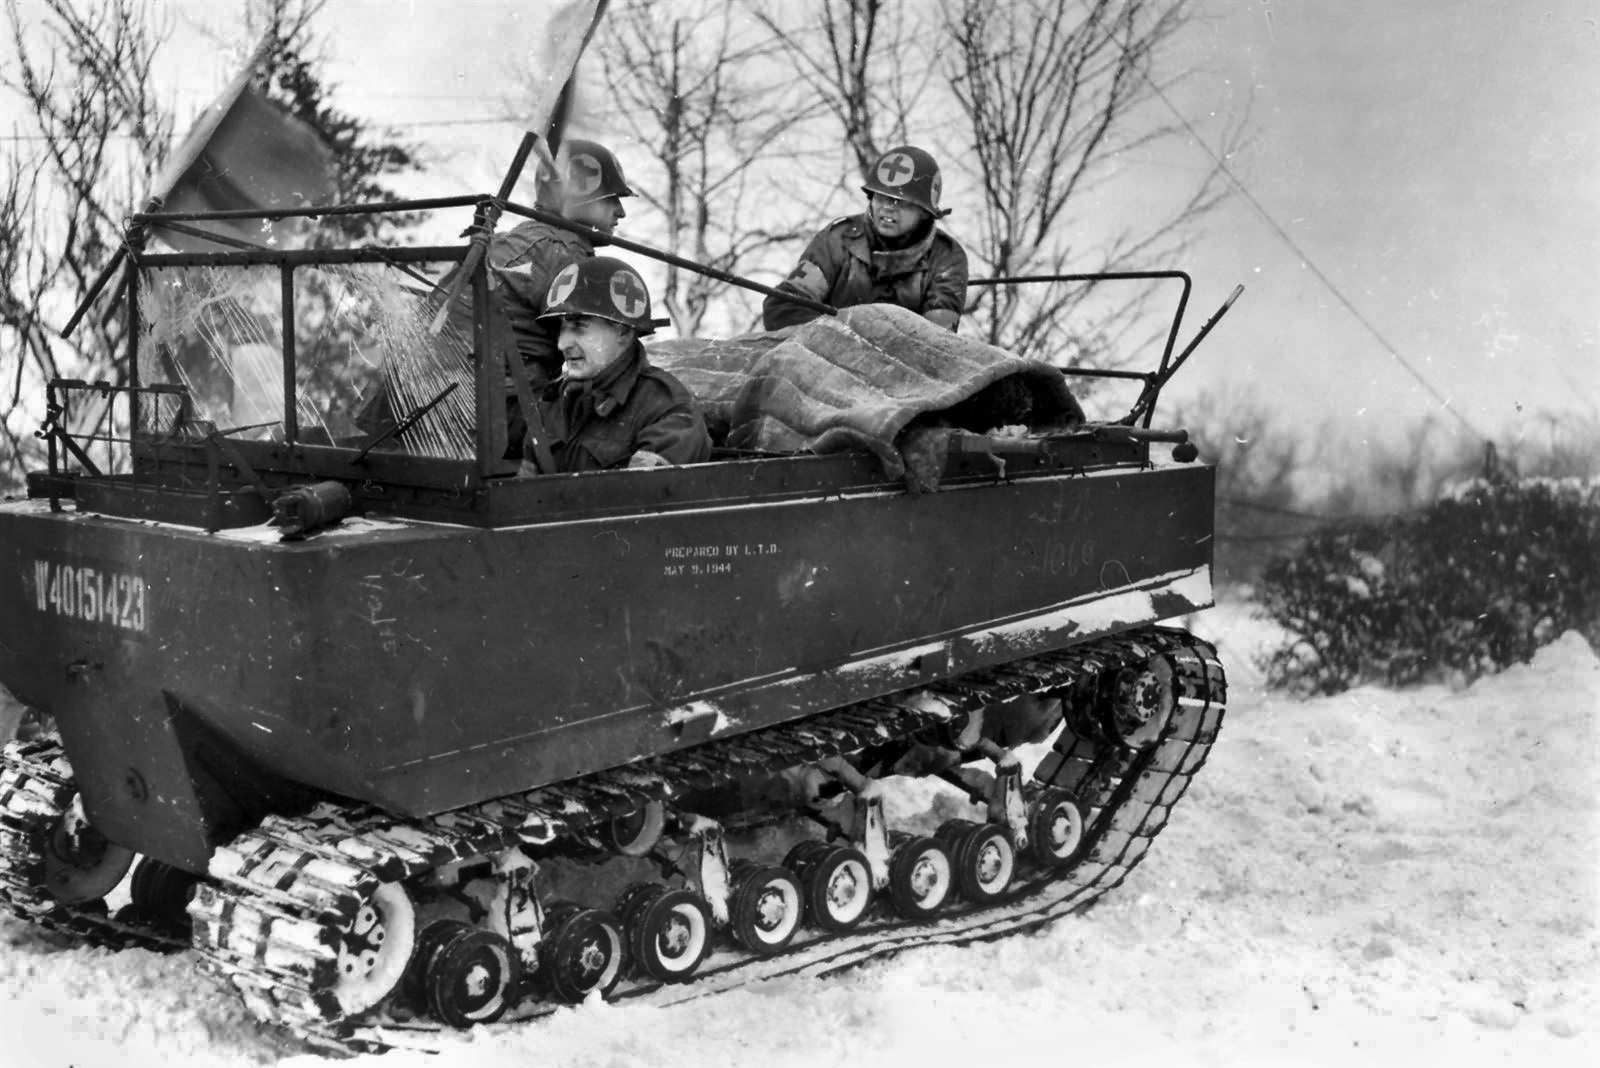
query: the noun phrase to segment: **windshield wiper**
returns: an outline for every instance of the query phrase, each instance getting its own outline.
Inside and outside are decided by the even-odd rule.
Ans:
[[[358,464],[376,447],[407,430],[460,386],[458,382],[452,382],[437,395],[375,438],[362,449],[352,462]]]

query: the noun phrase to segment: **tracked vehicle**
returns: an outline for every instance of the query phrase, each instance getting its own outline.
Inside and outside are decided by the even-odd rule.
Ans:
[[[27,920],[110,946],[189,947],[261,1017],[315,1042],[350,1048],[425,1045],[439,1029],[529,1016],[588,997],[661,997],[797,970],[823,972],[906,946],[992,937],[1080,908],[1128,876],[1203,763],[1224,715],[1224,674],[1211,645],[1157,624],[1211,603],[1213,476],[1180,433],[1151,427],[1155,396],[1195,345],[1173,356],[1189,279],[1161,273],[1183,292],[1158,367],[1131,373],[1141,401],[1120,421],[1048,420],[1006,430],[941,423],[936,490],[915,493],[872,452],[792,453],[720,447],[709,463],[681,468],[525,477],[506,456],[507,368],[483,359],[494,326],[483,268],[474,271],[464,322],[433,336],[430,286],[464,258],[465,244],[426,248],[130,254],[127,385],[52,381],[46,422],[49,468],[29,475],[27,497],[0,503],[0,683],[42,715],[46,729],[0,755],[0,902]]]

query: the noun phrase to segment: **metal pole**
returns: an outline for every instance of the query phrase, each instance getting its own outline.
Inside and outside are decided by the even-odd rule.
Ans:
[[[293,267],[286,263],[281,265],[281,318],[280,331],[282,346],[282,372],[284,376],[283,400],[284,406],[282,421],[285,445],[291,447],[297,442],[298,434],[295,314],[295,288]]]
[[[473,206],[482,198],[476,194],[464,194],[447,197],[415,199],[340,205],[317,205],[294,208],[252,209],[231,209],[208,211],[160,212],[151,209],[131,216],[133,224],[164,225],[176,221],[268,220],[273,221],[288,218],[390,213]]]
[[[830,305],[759,283],[728,272],[633,241],[604,233],[586,225],[568,220],[557,213],[535,207],[531,208],[507,202],[504,207],[507,212],[537,220],[585,237],[595,246],[612,246],[698,273],[710,278],[767,295],[779,297],[822,314],[837,315],[837,309]]]
[[[1242,293],[1244,288],[1242,284],[1238,284],[1225,301],[1169,366],[1165,366],[1147,386],[1128,414],[1120,421],[1130,425],[1147,406],[1145,425],[1149,426],[1155,400],[1161,389],[1181,367]]]
[[[474,229],[469,250],[463,260],[462,268],[454,279],[430,328],[435,336],[442,330],[451,309],[487,254],[490,237],[499,219],[501,207],[511,196],[529,157],[534,151],[540,139],[539,133],[529,130],[524,133],[496,197],[484,208],[485,225]],[[599,0],[591,14],[590,21],[578,46],[570,58],[570,63],[558,94],[556,110],[560,112],[564,101],[569,99],[570,89],[577,64],[595,32],[607,6],[607,0]],[[556,124],[555,136],[559,138],[564,119]]]

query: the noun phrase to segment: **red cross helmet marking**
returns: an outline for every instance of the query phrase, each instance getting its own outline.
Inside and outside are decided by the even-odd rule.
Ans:
[[[631,319],[642,318],[648,307],[648,294],[641,280],[629,270],[618,270],[610,277],[609,294],[614,305],[623,315]]]
[[[592,192],[600,186],[603,173],[600,162],[592,155],[585,153],[573,155],[568,166],[568,182],[576,193],[586,195]]]
[[[578,279],[578,265],[574,262],[562,269],[553,281],[548,293],[547,307],[552,308],[565,303],[575,289]]]
[[[877,177],[885,185],[894,187],[906,184],[915,175],[915,165],[906,153],[893,153],[880,160],[877,170]]]

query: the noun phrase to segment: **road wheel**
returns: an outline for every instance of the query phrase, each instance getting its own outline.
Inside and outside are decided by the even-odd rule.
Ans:
[[[859,850],[852,847],[834,847],[810,862],[802,879],[805,890],[807,913],[813,925],[825,931],[836,933],[852,930],[864,920],[871,902],[872,888],[870,869],[867,859]]]
[[[488,929],[464,925],[432,953],[425,980],[429,1007],[436,1018],[450,1026],[460,1029],[497,1020],[516,1003],[519,968],[516,954],[506,938]]]
[[[706,904],[696,894],[681,888],[669,889],[658,884],[646,884],[643,888],[637,887],[624,894],[626,905],[618,910],[628,936],[628,949],[637,970],[643,975],[662,983],[685,982],[698,967],[709,949],[710,918]]]
[[[378,886],[352,919],[336,932],[337,973],[333,993],[344,1015],[354,1015],[372,1008],[400,984],[412,956],[415,934],[415,910],[411,900],[399,883],[387,883]]]
[[[732,934],[741,946],[754,953],[767,955],[779,952],[790,943],[798,931],[803,915],[803,896],[799,881],[785,868],[777,866],[736,865],[734,873],[735,885],[730,901],[729,917]]]
[[[1045,789],[1036,800],[1030,813],[1028,855],[1042,867],[1053,870],[1067,867],[1078,858],[1083,848],[1085,825],[1084,812],[1072,795],[1062,789]]]
[[[134,860],[134,852],[108,840],[78,815],[76,805],[60,817],[45,837],[43,852],[45,886],[50,895],[63,904],[83,904],[102,899],[117,886],[128,872]]]
[[[580,1003],[596,990],[605,998],[621,979],[626,961],[625,938],[621,923],[609,912],[570,905],[547,913],[548,933],[541,951],[541,974],[554,997],[566,1003]]]
[[[198,876],[147,856],[140,858],[134,867],[129,886],[130,904],[135,915],[168,932],[187,935],[191,928],[191,921],[187,910],[199,881]]]
[[[954,886],[953,867],[949,852],[943,843],[931,837],[916,837],[900,844],[891,858],[888,887],[891,901],[897,913],[908,919],[921,920],[933,916],[950,897]]]
[[[956,884],[963,897],[974,904],[988,905],[1002,897],[1010,885],[1015,871],[1015,851],[1009,836],[1000,825],[975,823],[961,834],[953,850]]]

